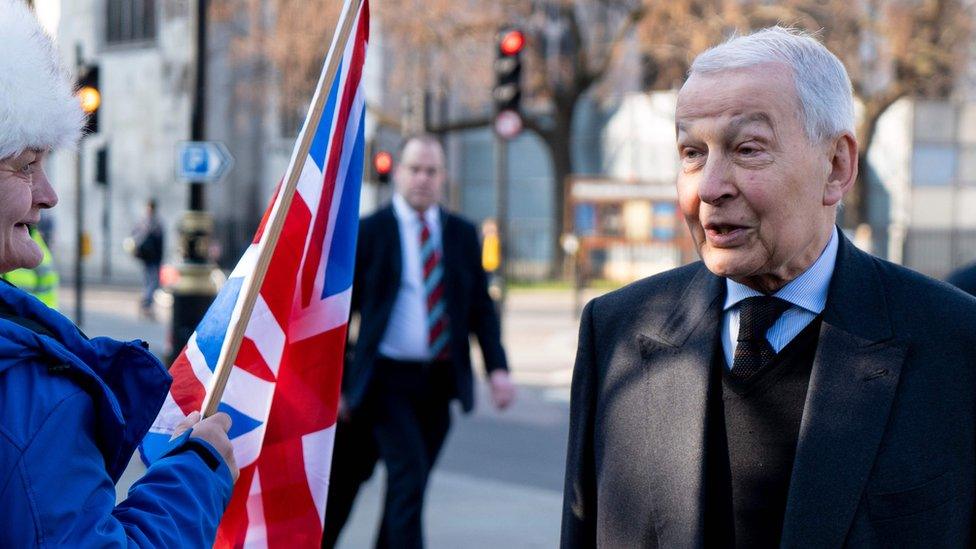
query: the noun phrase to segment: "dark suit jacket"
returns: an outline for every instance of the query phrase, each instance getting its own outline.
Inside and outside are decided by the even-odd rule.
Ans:
[[[500,326],[496,310],[487,290],[486,276],[481,264],[481,249],[475,226],[441,208],[441,225],[444,273],[443,283],[450,330],[450,347],[456,382],[456,395],[466,412],[473,408],[473,377],[471,369],[469,335],[476,334],[488,371],[507,368],[505,354],[500,341]],[[401,280],[402,264],[399,228],[392,206],[387,206],[361,221],[358,239],[351,310],[360,312],[359,332],[351,363],[346,364],[343,380],[343,393],[350,408],[354,410],[360,405],[371,378],[379,347],[388,325]]]
[[[946,280],[949,283],[972,295],[976,296],[976,263],[971,263],[951,273]]]
[[[964,547],[973,543],[975,412],[976,300],[949,286],[865,254],[842,237],[828,297],[800,429],[782,533],[782,547]],[[705,418],[710,366],[718,335],[726,284],[699,262],[641,281],[588,303],[583,315],[572,392],[571,419],[562,528],[562,547],[701,547],[703,540]]]

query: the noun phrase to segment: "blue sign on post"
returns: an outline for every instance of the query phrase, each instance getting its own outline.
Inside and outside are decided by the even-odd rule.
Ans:
[[[211,183],[218,181],[223,177],[233,164],[234,160],[223,143],[214,141],[191,141],[179,143],[177,151],[177,177],[182,180]]]

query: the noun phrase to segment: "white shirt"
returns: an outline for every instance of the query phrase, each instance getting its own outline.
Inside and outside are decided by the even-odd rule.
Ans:
[[[388,325],[379,347],[379,354],[390,359],[409,361],[423,361],[430,360],[428,321],[427,301],[420,255],[420,236],[422,228],[418,212],[408,205],[400,194],[394,194],[392,202],[394,213],[399,226],[402,267],[400,278],[400,285]],[[433,205],[422,214],[437,248],[441,250],[441,227],[439,206]]]
[[[773,295],[792,304],[766,333],[766,337],[775,352],[779,352],[825,309],[829,286],[835,266],[839,241],[836,225],[828,244],[817,260],[806,271],[786,285]],[[722,343],[727,366],[732,367],[739,327],[739,303],[746,298],[765,295],[730,279],[726,279],[727,289],[724,311],[722,334]]]

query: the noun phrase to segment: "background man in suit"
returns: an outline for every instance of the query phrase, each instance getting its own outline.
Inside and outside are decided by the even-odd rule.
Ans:
[[[516,396],[501,343],[499,319],[489,295],[475,226],[439,206],[445,177],[443,148],[434,137],[423,135],[410,138],[403,145],[395,175],[396,192],[391,204],[361,221],[351,310],[360,312],[359,330],[352,361],[345,366],[341,412],[345,419],[338,426],[323,546],[333,546],[361,483],[371,475],[377,451],[387,470],[387,491],[377,547],[422,547],[422,507],[427,481],[450,426],[449,401],[458,398],[465,413],[473,408],[473,377],[470,359],[469,334],[476,335],[483,354],[494,404],[500,409],[506,408]]]
[[[917,546],[962,547],[972,544],[974,492],[976,301],[953,288],[857,250],[834,226],[837,206],[856,180],[857,158],[851,85],[842,63],[811,36],[777,27],[733,39],[698,56],[677,99],[678,200],[702,261],[655,276],[590,302],[583,313],[573,386],[562,534],[563,547],[714,546],[763,547]]]

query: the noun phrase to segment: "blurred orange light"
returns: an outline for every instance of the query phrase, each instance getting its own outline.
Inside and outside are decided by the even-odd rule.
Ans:
[[[500,49],[503,54],[507,56],[512,56],[518,54],[523,48],[525,44],[525,38],[523,33],[518,30],[511,30],[504,33],[500,42]]]
[[[100,93],[95,87],[85,86],[78,90],[78,96],[83,110],[86,114],[90,114],[94,112],[99,108],[101,101]]]
[[[393,161],[391,154],[386,151],[379,151],[374,157],[373,164],[377,173],[381,175],[387,175],[392,171]]]

